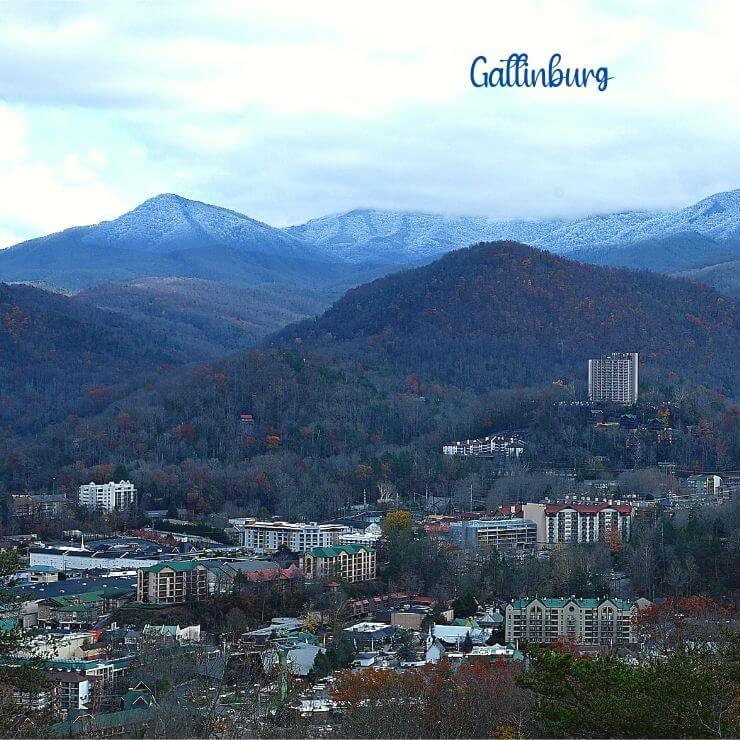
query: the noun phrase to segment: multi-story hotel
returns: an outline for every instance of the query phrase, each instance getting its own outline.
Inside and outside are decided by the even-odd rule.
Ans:
[[[209,592],[208,571],[205,565],[196,561],[165,561],[155,565],[139,569],[137,575],[137,601],[144,603],[161,604],[170,604],[202,601],[208,598]]]
[[[597,359],[589,359],[588,364],[588,380],[589,400],[594,403],[610,402],[628,405],[636,404],[638,397],[638,353],[613,353]]]
[[[609,533],[617,533],[624,542],[630,537],[633,511],[632,505],[608,500],[605,501],[579,501],[552,503],[531,503],[507,505],[499,508],[498,513],[505,516],[518,517],[528,520],[536,525],[537,533],[537,543],[542,546],[568,542],[588,543],[604,539]]]
[[[350,583],[363,581],[376,580],[376,552],[374,548],[361,545],[340,545],[335,547],[322,547],[314,548],[302,555],[300,559],[300,566],[305,572],[308,577],[313,579],[334,578],[340,579]]]
[[[130,481],[121,481],[117,483],[112,481],[105,484],[97,484],[93,482],[79,486],[79,504],[90,508],[110,512],[117,510],[125,510],[136,504],[137,496],[137,490]]]
[[[290,523],[282,521],[258,521],[254,519],[245,519],[238,527],[241,531],[242,546],[257,552],[275,552],[282,546],[298,553],[317,547],[331,547],[338,544],[340,535],[350,534],[354,531],[349,527],[335,524],[299,523]]]
[[[455,544],[465,549],[492,548],[515,550],[534,550],[537,543],[537,525],[528,519],[516,518],[495,517],[491,519],[466,520],[450,523],[450,540]]]
[[[518,641],[540,643],[552,643],[559,638],[584,645],[609,645],[628,644],[634,642],[634,618],[638,609],[637,604],[620,599],[536,598],[514,600],[506,606],[505,639],[507,643]]]

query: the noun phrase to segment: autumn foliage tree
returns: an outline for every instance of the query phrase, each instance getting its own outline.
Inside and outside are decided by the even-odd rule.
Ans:
[[[520,668],[503,662],[474,664],[470,663],[454,666],[444,661],[420,669],[397,671],[385,669],[366,671],[359,674],[343,672],[338,675],[334,696],[340,707],[342,719],[337,733],[342,737],[415,737],[426,738],[459,737],[508,737],[521,735],[528,725],[528,693],[516,685],[515,678]]]

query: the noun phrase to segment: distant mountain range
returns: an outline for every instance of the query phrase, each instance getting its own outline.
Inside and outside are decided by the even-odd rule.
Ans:
[[[118,218],[91,226],[75,227],[0,251],[0,280],[8,282],[38,282],[74,292],[103,284],[172,277],[205,280],[240,287],[267,283],[340,290],[403,267],[425,264],[456,248],[484,241],[509,239],[599,264],[627,266],[668,273],[696,270],[737,259],[740,254],[740,189],[712,196],[679,211],[638,211],[569,219],[494,219],[374,210],[356,210],[287,228],[275,228],[233,211],[168,194],[157,196]],[[705,270],[695,276],[735,293],[738,283],[717,271]]]
[[[302,225],[289,228],[288,232],[322,250],[328,255],[352,262],[393,261],[400,264],[428,261],[452,249],[479,242],[508,239],[564,254],[580,250],[597,250],[694,233],[718,243],[740,244],[740,189],[711,196],[690,207],[675,211],[637,211],[593,216],[577,219],[488,219],[477,217],[456,217],[419,213],[409,213],[375,210],[355,210],[343,214],[316,219]]]

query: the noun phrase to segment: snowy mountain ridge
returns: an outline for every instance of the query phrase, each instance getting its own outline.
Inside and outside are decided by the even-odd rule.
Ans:
[[[689,207],[673,211],[634,211],[592,216],[576,219],[493,219],[365,209],[319,218],[286,230],[292,234],[311,243],[328,254],[353,262],[371,260],[391,259],[399,263],[433,258],[452,249],[478,242],[506,239],[518,241],[562,254],[585,248],[604,248],[692,232],[720,241],[740,240],[740,189],[713,195]]]
[[[16,280],[29,256],[43,262],[42,254],[59,255],[61,250],[80,265],[93,255],[107,255],[109,260],[122,259],[139,251],[155,258],[219,249],[246,255],[263,255],[274,261],[289,258],[348,265],[368,264],[395,266],[431,261],[449,251],[483,241],[513,240],[562,254],[623,248],[633,244],[688,234],[736,245],[740,242],[740,190],[715,194],[691,206],[674,211],[632,211],[570,219],[495,219],[373,209],[356,209],[341,214],[322,217],[297,226],[276,228],[231,210],[169,194],[156,195],[120,217],[91,226],[75,227],[0,251],[0,267],[10,259],[16,266],[11,277]],[[169,268],[161,266],[156,274],[166,273]]]

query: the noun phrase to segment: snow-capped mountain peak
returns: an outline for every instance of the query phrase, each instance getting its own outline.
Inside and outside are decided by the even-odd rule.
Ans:
[[[85,238],[86,242],[142,251],[164,253],[187,248],[217,245],[241,249],[245,248],[266,250],[279,247],[293,254],[300,254],[306,251],[307,246],[285,232],[231,210],[188,199],[171,193],[151,197],[129,212],[111,221],[106,221],[90,228]]]

